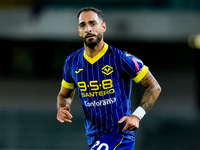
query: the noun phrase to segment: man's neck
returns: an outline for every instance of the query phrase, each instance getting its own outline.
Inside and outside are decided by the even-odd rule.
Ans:
[[[104,41],[103,40],[101,41],[93,48],[92,49],[88,47],[84,44],[86,54],[90,57],[93,58],[103,49],[104,45]]]

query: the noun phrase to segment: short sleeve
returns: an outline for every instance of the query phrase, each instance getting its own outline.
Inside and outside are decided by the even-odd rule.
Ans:
[[[70,89],[75,89],[76,85],[71,75],[70,70],[70,66],[69,57],[68,57],[65,62],[63,69],[63,79],[61,83],[63,87]]]
[[[148,71],[148,67],[144,65],[144,63],[138,58],[137,57],[126,52],[124,52],[122,56],[122,66],[124,71],[133,79],[135,83],[137,83],[142,80],[145,75],[146,75]]]

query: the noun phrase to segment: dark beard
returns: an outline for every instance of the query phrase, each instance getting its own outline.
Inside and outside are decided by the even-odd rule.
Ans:
[[[102,40],[102,34],[98,34],[97,37],[97,38],[94,42],[92,39],[87,41],[86,38],[83,38],[83,42],[84,42],[86,46],[92,49]]]

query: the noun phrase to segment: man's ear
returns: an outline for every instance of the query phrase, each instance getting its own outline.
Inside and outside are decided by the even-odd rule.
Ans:
[[[102,24],[103,32],[107,31],[106,30],[106,22],[103,22]]]

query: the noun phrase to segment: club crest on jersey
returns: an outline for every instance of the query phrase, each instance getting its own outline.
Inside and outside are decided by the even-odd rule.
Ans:
[[[112,67],[108,65],[104,66],[102,69],[102,73],[107,74],[105,75],[110,75],[113,71],[113,67]]]

